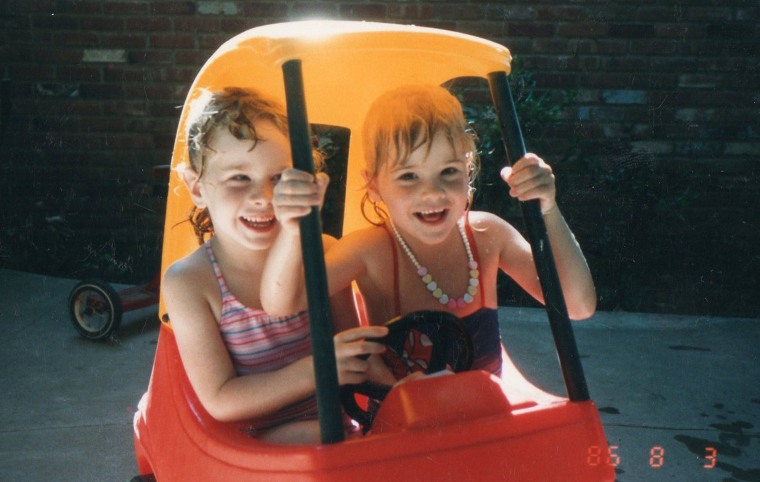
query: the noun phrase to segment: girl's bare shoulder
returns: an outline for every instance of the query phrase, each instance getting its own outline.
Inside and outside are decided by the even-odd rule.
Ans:
[[[372,226],[354,231],[345,235],[338,241],[333,249],[335,257],[332,259],[339,259],[353,263],[360,263],[366,266],[379,262],[384,262],[386,256],[390,256],[388,246],[389,246],[388,235],[383,227]]]
[[[176,261],[168,268],[163,277],[162,282],[162,290],[167,290],[170,292],[176,289],[187,290],[197,293],[205,290],[205,287],[215,282],[215,276],[211,264],[203,247],[199,248],[187,256]]]
[[[194,329],[200,327],[216,326],[217,321],[221,307],[221,291],[213,268],[204,248],[201,247],[194,252],[172,264],[167,270],[162,279],[161,292],[174,327]]]
[[[507,221],[496,215],[485,211],[470,211],[468,217],[468,221],[473,231],[478,235],[485,237],[496,237],[514,231],[514,227],[509,223]]]
[[[360,246],[371,247],[379,245],[381,243],[387,243],[388,236],[384,227],[372,226],[366,228],[360,229],[344,235],[340,240],[340,244],[344,246]]]

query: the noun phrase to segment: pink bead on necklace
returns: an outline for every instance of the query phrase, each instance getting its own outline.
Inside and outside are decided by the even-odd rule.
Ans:
[[[469,241],[465,231],[463,218],[456,222],[466,250],[468,260],[469,278],[467,289],[461,297],[455,299],[444,293],[434,280],[428,270],[420,264],[405,241],[401,236],[392,220],[390,222],[392,229],[399,244],[415,267],[420,278],[430,292],[442,305],[446,305],[450,309],[461,308],[474,300],[474,295],[478,293],[479,277],[478,264],[474,259]]]

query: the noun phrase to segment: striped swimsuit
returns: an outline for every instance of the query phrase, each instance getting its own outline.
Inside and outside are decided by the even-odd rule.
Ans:
[[[222,338],[227,348],[238,376],[273,371],[281,368],[312,354],[308,313],[304,311],[290,316],[280,317],[272,317],[262,310],[250,308],[244,305],[229,291],[208,240],[204,246],[215,273],[222,294],[222,305],[219,327]],[[285,407],[267,416],[251,420],[250,431],[263,430],[293,421],[304,420],[315,420],[317,416],[316,398],[313,396]]]

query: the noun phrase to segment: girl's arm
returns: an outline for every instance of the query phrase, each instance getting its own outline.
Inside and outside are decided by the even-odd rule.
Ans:
[[[316,178],[310,174],[296,169],[287,169],[281,173],[279,181],[274,190],[273,203],[276,218],[280,226],[280,231],[269,251],[262,275],[260,297],[264,311],[274,316],[282,316],[304,310],[307,305],[306,294],[304,286],[303,263],[299,220],[311,212],[312,208],[322,204],[328,180],[326,175],[320,174]]]
[[[238,376],[221,337],[216,319],[210,307],[211,294],[217,288],[209,271],[181,262],[167,270],[162,286],[162,292],[171,320],[182,361],[191,384],[203,406],[216,419],[222,421],[234,421],[265,416],[313,394],[315,390],[315,382],[312,356],[305,357],[281,369],[252,375]],[[384,336],[388,331],[383,327],[349,329],[334,337],[339,383],[360,383],[366,380],[368,363],[357,355],[383,353],[384,345],[365,341],[365,338]]]
[[[584,319],[592,316],[596,308],[596,292],[589,268],[580,247],[557,206],[555,180],[551,167],[534,154],[528,154],[510,168],[502,169],[502,178],[510,185],[510,195],[522,201],[538,199],[540,204],[568,311],[569,317],[573,319]],[[530,291],[537,299],[543,301],[543,297],[536,281]]]
[[[260,298],[265,311],[274,316],[282,316],[305,309],[307,304],[303,271],[299,219],[309,213],[313,206],[322,205],[328,180],[325,174],[317,175],[316,182],[311,174],[295,169],[288,169],[283,172],[274,192],[273,205],[281,230],[269,251],[262,275]],[[361,247],[350,241],[351,236],[346,236],[339,241],[327,236],[323,236],[328,278],[328,291],[331,297],[339,296],[338,303],[343,303],[350,298],[353,306],[350,284],[364,271],[361,253]],[[340,322],[335,331],[354,325],[348,322]]]
[[[593,315],[596,309],[597,298],[594,283],[587,262],[575,237],[568,226],[558,207],[555,205],[554,209],[543,214],[560,281],[567,306],[569,317],[577,320],[589,318]]]

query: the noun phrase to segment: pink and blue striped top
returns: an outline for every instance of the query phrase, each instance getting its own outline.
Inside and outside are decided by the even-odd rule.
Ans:
[[[250,308],[244,305],[229,291],[214,254],[209,240],[205,244],[206,251],[215,273],[222,294],[222,306],[219,326],[222,338],[229,352],[236,372],[239,376],[276,370],[312,354],[308,313],[304,311],[290,316],[280,317],[272,317],[262,310]],[[269,416],[251,421],[251,431],[262,430],[293,421],[317,419],[316,397],[312,396],[308,398],[285,407]]]

